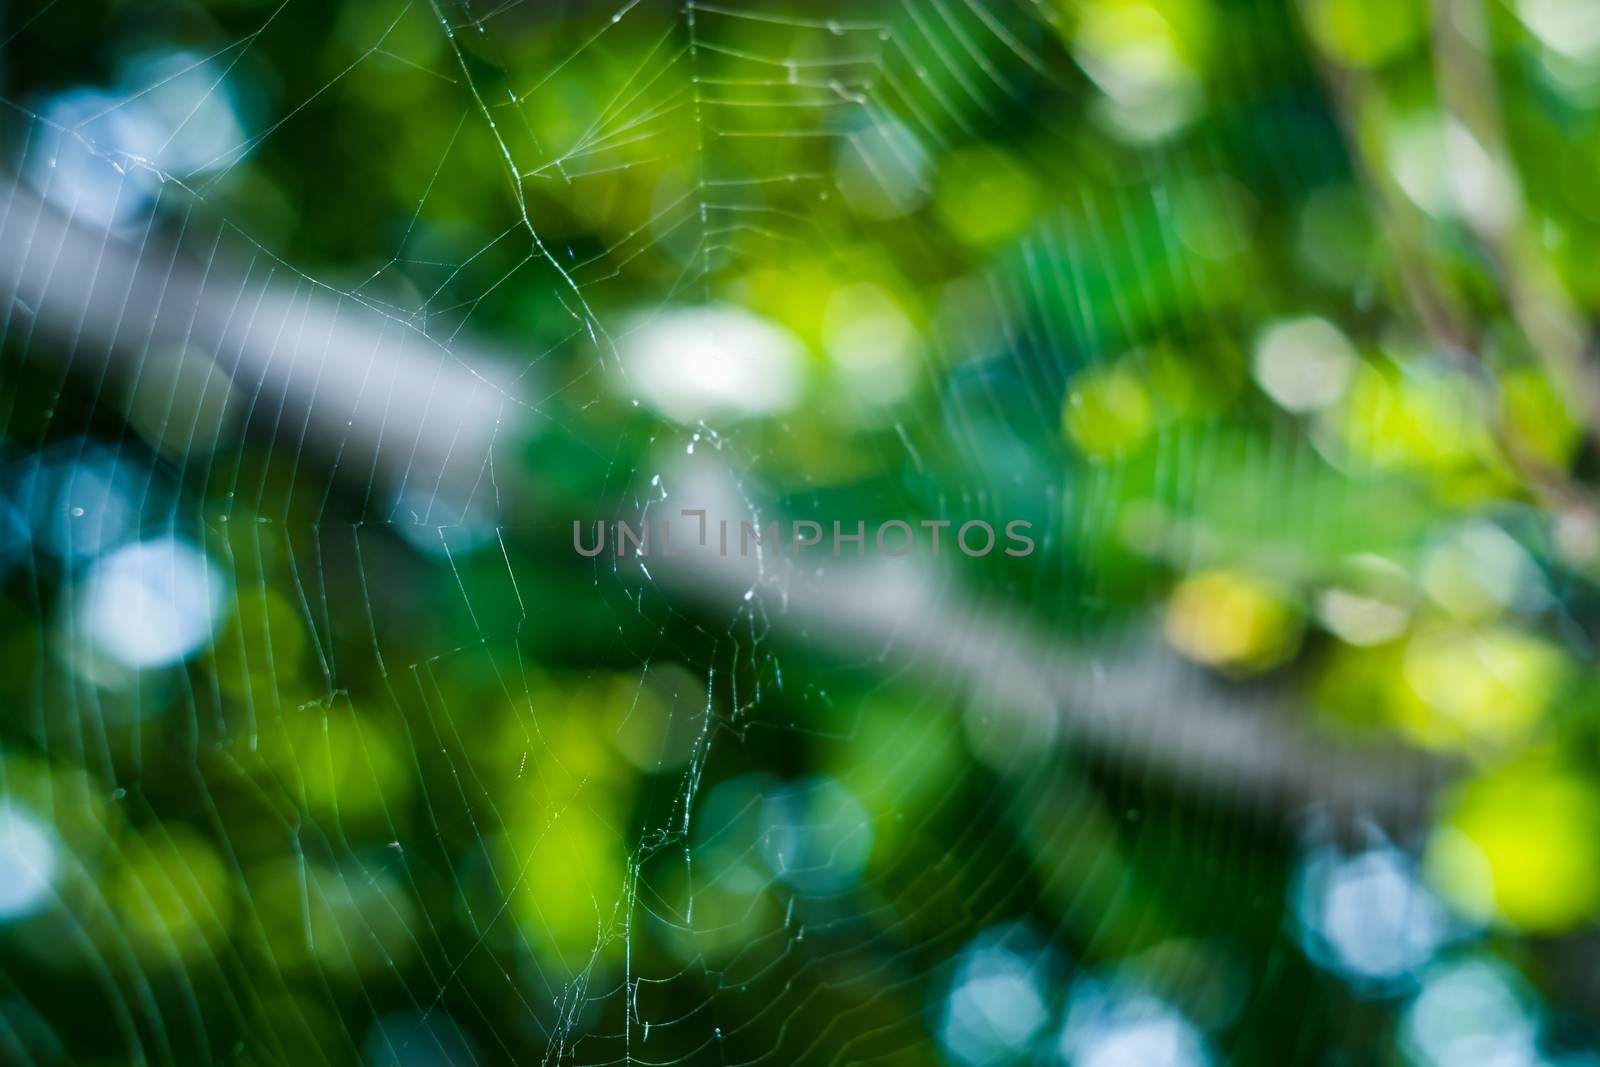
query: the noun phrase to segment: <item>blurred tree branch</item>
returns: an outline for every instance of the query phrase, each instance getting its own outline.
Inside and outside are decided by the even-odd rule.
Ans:
[[[778,629],[838,655],[876,657],[883,667],[957,690],[995,712],[998,728],[1020,730],[1023,738],[1055,739],[1100,761],[1146,769],[1269,814],[1290,815],[1314,807],[1370,815],[1397,827],[1414,826],[1451,768],[1434,757],[1389,745],[1345,746],[1318,735],[1279,692],[1221,689],[1152,639],[1097,652],[1070,649],[1000,606],[976,601],[934,573],[912,570],[893,561],[801,571],[790,562],[762,571],[753,560],[703,553],[650,561],[652,577],[676,595],[731,613],[752,609],[744,594],[760,592]],[[490,492],[482,476],[517,409],[487,354],[459,344],[447,352],[412,329],[346,296],[301,278],[285,287],[272,269],[233,274],[217,259],[205,269],[149,237],[139,249],[68,219],[30,192],[13,183],[0,194],[0,296],[24,313],[77,373],[137,375],[143,355],[157,342],[205,345],[236,384],[280,416],[259,428],[274,436],[313,442],[326,461],[389,485],[379,504],[392,520],[399,504],[421,492],[443,510],[415,509],[409,521],[449,525],[472,499]],[[746,518],[726,489],[727,472],[699,470],[674,500],[707,498],[710,514]]]
[[[204,356],[231,385],[258,430],[297,450],[309,444],[347,481],[366,488],[369,509],[389,517],[402,507],[424,521],[458,521],[464,504],[488,482],[494,444],[502,432],[512,434],[521,414],[497,365],[481,353],[454,354],[414,326],[296,273],[262,253],[239,267],[223,232],[211,237],[186,229],[181,241],[170,246],[148,228],[137,245],[68,216],[15,180],[0,178],[0,295],[11,329],[38,335],[70,361],[73,372],[103,380],[109,370],[124,381],[137,380],[144,357],[163,347]]]
[[[687,556],[649,559],[649,578],[682,595],[734,616],[753,609],[782,632],[847,661],[874,663],[878,669],[958,692],[1025,763],[1062,747],[1124,772],[1151,773],[1274,817],[1295,817],[1312,810],[1368,815],[1396,830],[1414,828],[1425,819],[1432,794],[1456,772],[1452,764],[1436,756],[1386,743],[1339,742],[1311,725],[1286,684],[1227,684],[1178,658],[1157,635],[1141,630],[1088,647],[1074,647],[1031,623],[1008,605],[984,600],[932,565],[907,559],[831,560],[827,567],[770,553],[764,558],[729,556],[691,546]],[[720,466],[688,461],[662,480],[672,486],[672,498],[706,508],[711,521],[756,521]]]

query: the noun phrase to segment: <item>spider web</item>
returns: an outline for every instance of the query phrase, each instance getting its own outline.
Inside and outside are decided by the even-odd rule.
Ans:
[[[914,213],[936,195],[934,158],[1021,132],[1056,145],[1051,106],[1087,95],[1045,6],[1004,0],[935,0],[790,11],[757,3],[577,5],[362,4],[322,21],[306,0],[285,0],[238,35],[149,75],[144,88],[64,115],[31,98],[7,100],[15,172],[3,233],[26,246],[1,331],[9,347],[60,352],[8,365],[6,397],[55,395],[51,410],[6,409],[13,517],[32,531],[21,554],[3,794],[58,839],[47,905],[16,933],[0,1039],[14,1059],[622,1063],[929,1062],[972,1039],[944,992],[980,958],[1059,1007],[1063,941],[1087,961],[1120,959],[1152,941],[1131,869],[1165,859],[1179,836],[1232,841],[1240,866],[1264,862],[1216,809],[1179,805],[1139,776],[1103,795],[1071,758],[1038,759],[1056,736],[1028,694],[979,693],[921,674],[917,610],[970,634],[1005,603],[1059,636],[1090,638],[1146,593],[1109,570],[1104,529],[1133,477],[1182,502],[1208,444],[1177,431],[1147,474],[1094,467],[1063,491],[1058,402],[1070,374],[1165,323],[1214,330],[1185,206],[1159,158],[1132,181],[1058,198],[1029,229],[953,278],[923,272],[943,240]],[[889,384],[840,414],[799,405],[756,421],[719,408],[663,420],[638,353],[685,308],[780,307],[819,276],[912,306],[919,287],[942,295],[908,315],[918,338]],[[1033,519],[1046,559],[1034,571],[929,569],[881,586],[884,621],[841,619],[836,565],[672,570],[672,561],[572,555],[570,521],[663,515],[707,500],[732,517]],[[143,666],[139,644],[105,653],[95,562],[128,545],[155,545],[143,562],[157,632],[197,547],[202,607],[215,624],[187,663]],[[450,134],[415,173],[371,162],[418,133],[403,123],[322,137],[352,159],[305,159],[305,138],[340,116],[345,98]],[[170,167],[182,130],[233,85],[275,66],[281,85],[238,134]],[[119,140],[119,120],[175,92],[190,109],[155,140]],[[1310,463],[1307,445],[1284,435],[1257,457],[1269,481]],[[343,262],[312,262],[294,213],[340,234]],[[1107,234],[1139,229],[1160,270],[1119,263]],[[1047,648],[1087,704],[1115,687]],[[50,211],[106,237],[82,264]],[[320,24],[342,44],[296,61],[297,36]],[[73,17],[60,2],[27,17],[12,42]],[[323,176],[347,165],[373,183],[370,205]],[[1236,890],[1218,874],[1186,905],[1200,914]],[[1184,964],[1149,968],[1155,990],[1182,997]],[[807,462],[854,471],[820,488],[790,473]],[[1289,160],[1275,180],[1299,186],[1333,163]],[[1039,165],[1047,176],[1116,165],[1061,155]],[[274,177],[294,192],[263,208],[249,194]],[[85,189],[116,174],[108,212]]]

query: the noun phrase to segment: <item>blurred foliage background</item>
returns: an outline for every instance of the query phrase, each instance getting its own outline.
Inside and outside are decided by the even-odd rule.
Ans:
[[[1600,303],[1600,16],[1586,0],[910,0],[899,3],[63,0],[5,9],[0,48],[8,204],[34,195],[112,245],[175,247],[217,279],[197,301],[238,300],[234,277],[275,279],[424,334],[442,368],[470,365],[508,384],[493,466],[446,522],[308,441],[293,406],[197,343],[147,342],[107,365],[6,285],[0,457],[0,1060],[21,1063],[544,1063],[1591,1064],[1596,1046],[1600,830],[1596,455],[1600,394],[1592,319]],[[1141,704],[1126,747],[1089,744],[1051,717],[1019,731],[1004,698],[892,665],[893,632],[848,654],[787,623],[781,574],[722,608],[570,551],[570,524],[669,500],[691,455],[733,469],[745,507],[818,520],[1031,520],[1041,548],[1030,558],[945,559],[940,604],[983,603],[1076,677],[1051,710],[1067,723],[1108,692]],[[1343,749],[1402,755],[1371,791],[1402,800],[1350,806],[1315,757]],[[1304,767],[1231,740],[1261,730],[1312,738]],[[1296,803],[1258,802],[1275,779],[1294,781]],[[1197,705],[1245,728],[1217,739]]]

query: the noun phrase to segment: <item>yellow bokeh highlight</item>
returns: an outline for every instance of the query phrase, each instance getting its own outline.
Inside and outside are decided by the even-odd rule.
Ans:
[[[1037,209],[1038,187],[1028,172],[1011,154],[996,146],[978,145],[954,151],[943,163],[938,174],[935,210],[946,229],[966,244],[978,247],[992,246],[1013,237],[1027,225]]]
[[[1397,58],[1421,39],[1426,27],[1426,13],[1419,0],[1311,0],[1303,8],[1307,30],[1320,48],[1342,63],[1362,67],[1375,67]]]
[[[1192,79],[1210,28],[1206,5],[1186,0],[1087,0],[1071,5],[1077,21],[1071,38],[1075,52],[1109,90],[1145,89]]]
[[[1555,933],[1575,927],[1600,907],[1600,793],[1589,779],[1565,769],[1521,767],[1506,769],[1462,787],[1453,796],[1427,847],[1426,869],[1443,894],[1461,911],[1481,921],[1493,920],[1535,933]]]
[[[752,893],[726,879],[697,882],[687,875],[681,864],[661,880],[660,895],[667,901],[686,901],[692,896],[692,920],[660,924],[661,934],[668,948],[684,963],[722,962],[736,959],[752,945],[784,923],[784,913],[775,893],[766,892]]]
[[[840,749],[832,767],[842,783],[858,797],[873,819],[876,856],[892,857],[924,830],[920,815],[936,804],[939,797],[966,768],[968,757],[961,747],[958,712],[955,708],[940,708],[940,714],[929,714],[926,697],[910,692],[889,691],[863,700],[853,725],[852,744]]]
[[[1153,428],[1154,411],[1150,394],[1138,376],[1124,365],[1089,368],[1075,376],[1069,384],[1063,410],[1063,425],[1067,436],[1080,451],[1094,457],[1111,457],[1127,452],[1143,442]]]
[[[150,827],[140,836],[131,836],[121,844],[122,862],[113,868],[103,883],[105,903],[118,927],[146,965],[185,963],[201,959],[226,939],[235,904],[231,893],[232,875],[210,843],[194,832],[176,823]]]
[[[622,796],[636,773],[625,751],[632,740],[618,735],[636,727],[623,725],[637,707],[646,721],[659,712],[659,697],[641,685],[639,678],[622,674],[600,674],[592,677],[556,679],[532,689],[528,707],[511,710],[502,717],[496,741],[485,749],[493,753],[510,789],[520,794],[531,793],[550,810],[564,806],[583,791],[588,795]]]
[[[547,960],[576,975],[597,955],[613,956],[621,950],[626,927],[628,846],[617,830],[616,813],[593,808],[581,798],[553,812],[535,800],[506,810],[506,823],[497,864],[500,882],[506,889],[512,916],[532,947]]]
[[[337,818],[347,826],[361,820],[382,821],[385,812],[394,815],[408,802],[416,776],[415,766],[405,753],[406,739],[394,734],[375,718],[359,713],[342,703],[330,708],[314,707],[290,709],[261,725],[257,751],[296,804],[315,816]]]
[[[660,698],[641,689],[640,679],[628,674],[554,680],[532,692],[532,714],[511,716],[499,742],[505,779],[497,805],[505,826],[494,851],[495,876],[507,895],[510,913],[530,946],[549,964],[577,975],[595,956],[613,957],[623,949],[628,909],[630,846],[623,833],[638,771],[626,750],[631,740],[618,734],[631,709]]]
[[[264,585],[240,590],[226,625],[220,631],[206,660],[219,687],[226,696],[254,709],[259,716],[282,706],[294,706],[309,700],[317,689],[304,671],[308,639],[299,610],[277,591]]]
[[[1517,441],[1544,462],[1563,467],[1570,461],[1581,440],[1581,432],[1572,410],[1545,374],[1535,367],[1521,367],[1506,372],[1500,379],[1506,423]]]
[[[1482,466],[1492,455],[1492,443],[1474,384],[1455,373],[1433,367],[1407,372],[1397,367],[1361,363],[1342,406],[1331,413],[1340,440],[1349,453],[1377,467],[1399,470],[1442,472]]]
[[[1239,570],[1219,569],[1193,574],[1179,583],[1168,603],[1164,626],[1167,639],[1182,654],[1195,662],[1235,673],[1248,673],[1269,668],[1287,660],[1298,647],[1302,629],[1301,618],[1286,595],[1274,586]]]
[[[1399,725],[1414,741],[1433,747],[1456,747],[1477,743],[1503,746],[1525,737],[1542,718],[1567,675],[1568,663],[1560,649],[1538,638],[1507,627],[1439,627],[1416,634],[1407,645],[1400,684],[1408,689],[1393,702]]]
[[[797,259],[786,264],[783,269],[768,267],[752,270],[730,284],[729,297],[740,304],[782,324],[807,342],[808,347],[820,360],[822,347],[822,326],[828,300],[843,280],[837,272],[824,263],[809,259]]]

